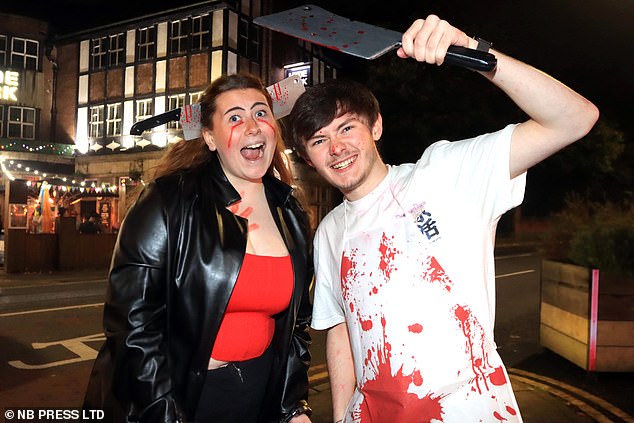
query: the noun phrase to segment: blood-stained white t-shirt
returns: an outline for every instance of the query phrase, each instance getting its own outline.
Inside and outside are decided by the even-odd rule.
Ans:
[[[456,142],[440,141],[429,147],[417,163],[389,167],[387,176],[370,194],[354,202],[345,201],[322,220],[315,237],[316,286],[312,328],[326,329],[345,321],[349,332],[357,381],[355,392],[348,406],[345,422],[378,423],[463,422],[522,422],[506,370],[497,352],[493,337],[495,302],[494,242],[496,226],[502,214],[521,203],[525,186],[525,174],[511,180],[509,174],[510,141],[514,124],[498,132]]]

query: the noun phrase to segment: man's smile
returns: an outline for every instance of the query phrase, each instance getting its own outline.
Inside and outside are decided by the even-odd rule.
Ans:
[[[357,160],[355,159],[359,156],[355,155],[341,162],[335,164],[330,167],[336,170],[341,170],[349,166]]]

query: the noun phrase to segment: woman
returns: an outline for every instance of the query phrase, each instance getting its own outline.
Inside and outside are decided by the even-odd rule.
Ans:
[[[110,270],[108,293],[104,311],[105,343],[95,363],[83,408],[104,409],[107,422],[279,422],[308,423],[310,411],[307,403],[310,336],[307,332],[312,308],[308,291],[313,275],[308,218],[291,193],[291,174],[284,156],[280,129],[272,114],[271,99],[259,79],[249,75],[233,75],[220,77],[207,88],[201,100],[202,138],[175,144],[157,167],[155,180],[149,184],[129,211],[121,227]]]

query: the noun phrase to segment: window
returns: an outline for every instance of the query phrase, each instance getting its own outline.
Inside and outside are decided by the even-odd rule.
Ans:
[[[170,29],[170,55],[176,55],[183,54],[187,52],[187,48],[188,28],[189,21],[185,19],[186,20],[182,20],[171,22]]]
[[[106,136],[109,137],[117,136],[121,136],[122,122],[122,118],[121,114],[122,110],[122,106],[121,103],[107,104],[106,130]]]
[[[153,116],[152,105],[152,99],[144,99],[136,101],[136,122],[152,117]]]
[[[103,138],[104,134],[103,132],[104,116],[104,105],[100,106],[96,106],[90,107],[89,124],[89,137],[97,139]]]
[[[199,51],[207,48],[210,44],[211,18],[209,14],[193,17],[192,16],[191,23],[191,51]]]
[[[107,51],[108,45],[107,43],[108,41],[107,37],[103,37],[99,38],[91,39],[91,68],[94,70],[104,69],[106,66]]]
[[[239,18],[238,39],[238,53],[242,56],[258,63],[260,55],[260,29],[248,20],[243,18]]]
[[[0,137],[3,137],[4,129],[4,106],[0,105]]]
[[[140,61],[150,59],[155,57],[156,53],[156,27],[150,27],[146,28],[138,29],[137,59]]]
[[[32,40],[14,37],[12,40],[12,45],[11,52],[10,63],[11,67],[38,70],[39,42]]]
[[[0,65],[4,66],[6,64],[7,50],[7,37],[3,35],[0,35]]]
[[[24,107],[10,106],[8,109],[8,138],[19,138],[29,140],[35,140],[35,131],[36,109],[32,108]]]
[[[169,96],[167,100],[168,102],[167,107],[168,105],[168,112],[174,109],[181,108],[185,105],[185,94],[178,94]],[[176,121],[171,121],[167,123],[167,129],[176,129],[180,128],[180,123]]]
[[[113,67],[121,65],[124,63],[125,51],[125,36],[122,32],[118,34],[112,35],[109,38],[109,52],[108,50],[109,67]]]
[[[199,102],[199,100],[201,97],[203,93],[203,91],[197,91],[199,92],[190,93],[189,98],[189,104],[193,104]]]

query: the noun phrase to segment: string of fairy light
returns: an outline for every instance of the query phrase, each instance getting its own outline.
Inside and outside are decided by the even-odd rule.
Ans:
[[[76,147],[74,145],[54,143],[40,143],[32,141],[28,143],[14,140],[8,140],[10,141],[0,142],[0,151],[30,152],[33,153],[42,153],[66,156],[71,157],[74,155]]]
[[[104,193],[117,193],[118,185],[104,182],[97,182],[93,179],[82,179],[71,176],[47,173],[26,165],[17,160],[13,160],[0,157],[0,167],[4,175],[13,182],[17,179],[12,172],[18,172],[29,175],[31,178],[24,181],[27,187],[40,188],[44,182],[51,188],[56,191],[68,192],[91,193],[99,194]]]

